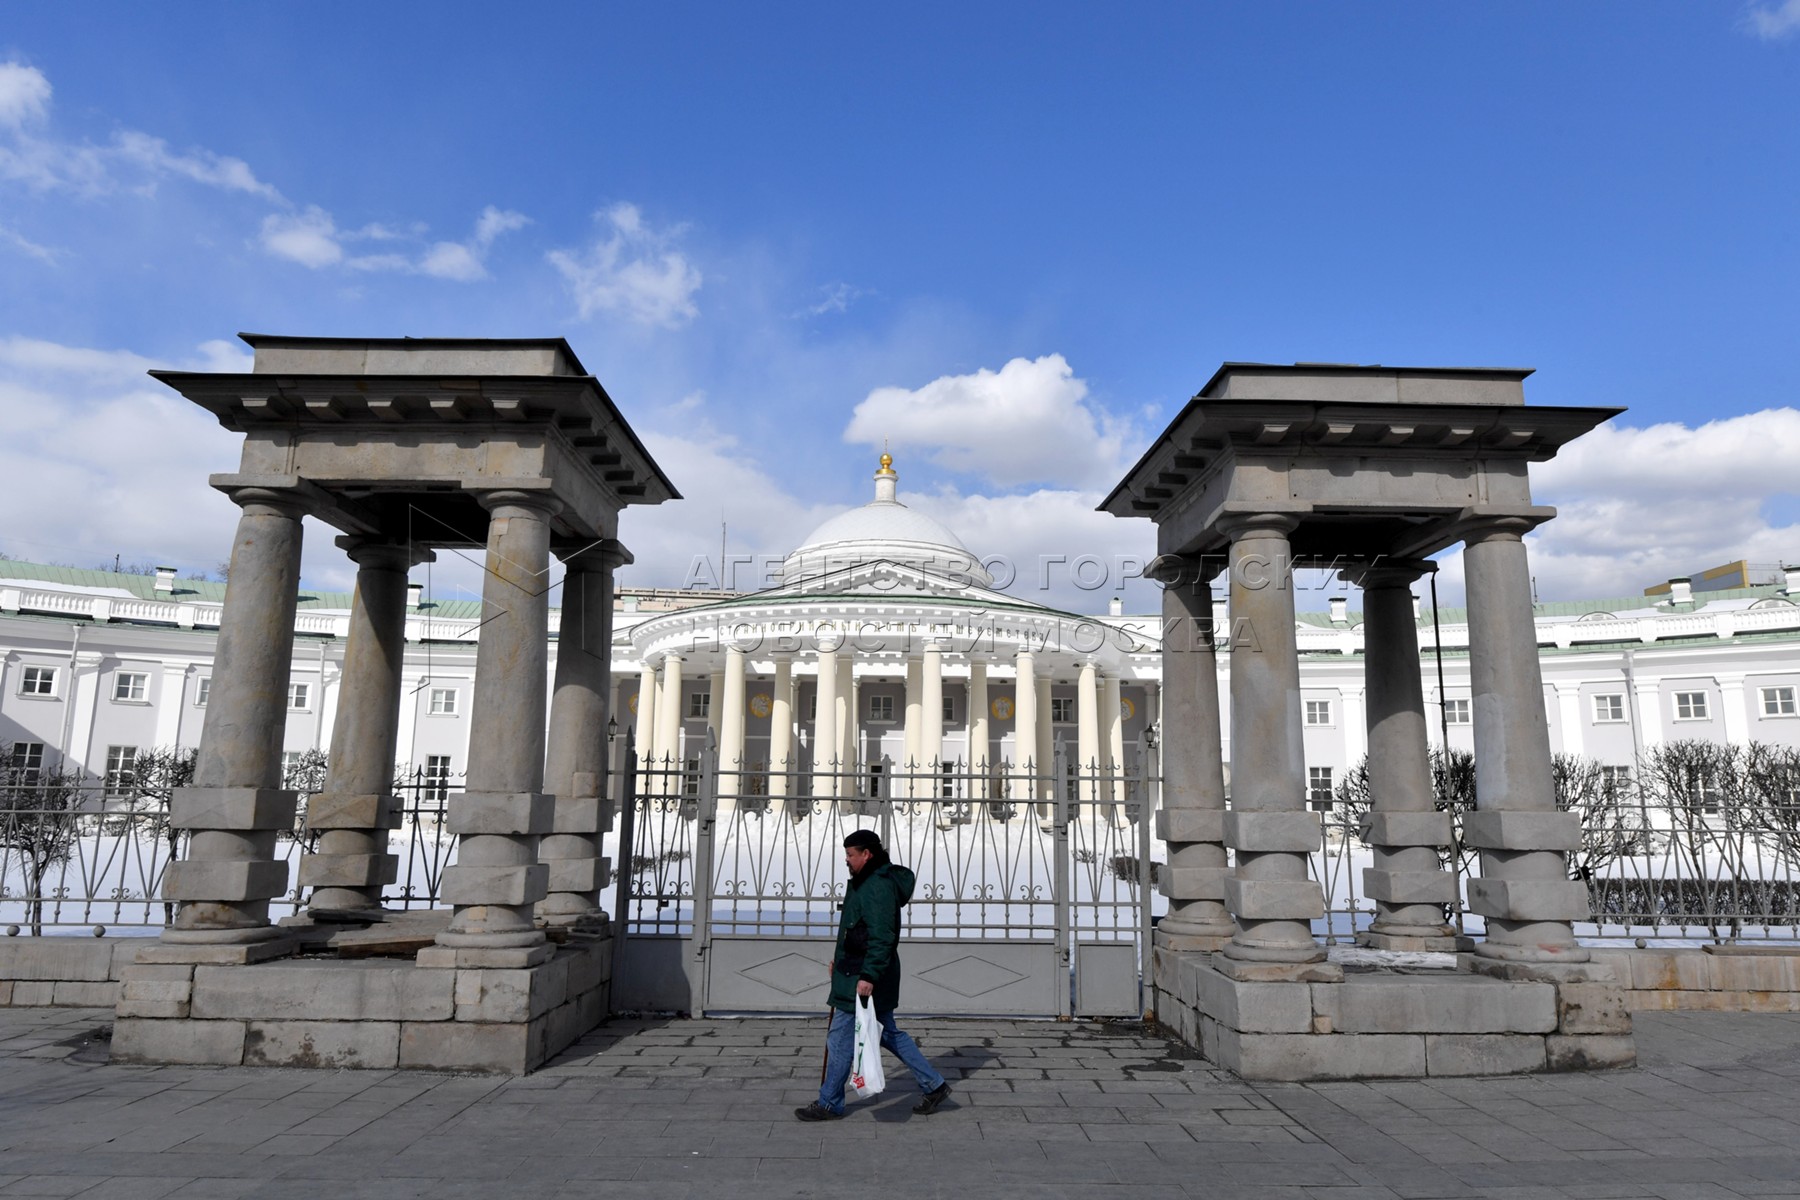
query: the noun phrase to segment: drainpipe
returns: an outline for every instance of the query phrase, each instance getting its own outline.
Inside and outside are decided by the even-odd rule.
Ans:
[[[61,741],[62,765],[66,767],[69,757],[69,749],[73,734],[74,709],[77,689],[77,664],[79,644],[83,627],[75,623],[72,627],[72,640],[69,655],[69,674],[68,685],[64,696],[65,714]],[[85,763],[80,768],[85,772]]]

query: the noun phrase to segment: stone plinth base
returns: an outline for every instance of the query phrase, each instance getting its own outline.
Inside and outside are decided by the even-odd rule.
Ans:
[[[1157,1020],[1209,1060],[1248,1079],[1289,1081],[1392,1077],[1461,1076],[1622,1067],[1635,1063],[1635,1050],[1622,987],[1590,969],[1580,981],[1510,980],[1456,969],[1408,970],[1351,966],[1339,982],[1258,982],[1232,978],[1213,955],[1158,950],[1155,956]]]
[[[536,1068],[603,1020],[608,1013],[613,941],[606,935],[570,937],[546,962],[528,968],[422,967],[403,958],[345,960],[299,957],[246,965],[139,961],[124,969],[111,1049],[114,1062],[357,1068],[407,1068],[523,1074]]]

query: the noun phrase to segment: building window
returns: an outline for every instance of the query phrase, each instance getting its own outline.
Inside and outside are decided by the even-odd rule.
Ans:
[[[1443,708],[1445,723],[1449,725],[1471,725],[1471,701],[1467,698],[1457,698],[1455,699],[1445,699]]]
[[[289,711],[308,711],[310,696],[310,683],[289,682],[287,705]]]
[[[301,770],[302,751],[283,751],[281,755],[282,767],[281,772],[282,784],[284,788],[293,786],[296,775]]]
[[[422,801],[441,804],[446,803],[451,770],[451,757],[447,755],[427,755],[423,777]]]
[[[104,788],[106,797],[117,797],[127,795],[133,787],[135,780],[135,762],[138,749],[134,746],[112,745],[108,747],[104,775]]]
[[[1316,810],[1324,811],[1331,809],[1334,799],[1333,768],[1327,767],[1308,767],[1308,786],[1307,797],[1309,805]]]
[[[868,765],[864,783],[865,790],[862,794],[871,798],[880,798],[883,794],[882,785],[884,766],[880,763],[872,763]]]
[[[1716,780],[1697,771],[1688,778],[1687,799],[1691,810],[1704,813],[1716,813],[1720,811],[1720,803],[1721,791]]]
[[[120,672],[115,675],[113,700],[117,702],[144,703],[146,696],[149,675],[139,672]]]
[[[687,717],[693,719],[707,719],[710,715],[710,692],[697,692],[689,695]]]
[[[1790,686],[1760,688],[1763,716],[1768,717],[1791,716],[1797,715],[1796,698],[1796,689]]]
[[[953,799],[956,795],[955,763],[945,762],[940,765],[941,782],[940,791],[940,797],[946,799]]]
[[[40,782],[45,748],[45,743],[20,741],[12,744],[10,763],[13,776],[12,782],[24,786],[35,786]]]
[[[44,666],[25,666],[23,670],[19,690],[19,695],[26,696],[50,697],[55,696],[56,668]]]
[[[1605,723],[1622,722],[1626,719],[1623,694],[1599,694],[1592,697],[1593,709],[1593,719],[1595,723]]]
[[[1305,700],[1304,705],[1304,725],[1309,726],[1332,726],[1332,706],[1330,700]]]
[[[700,759],[696,757],[686,757],[683,761],[682,794],[685,797],[697,797],[699,793],[700,767]]]
[[[1631,780],[1631,770],[1630,766],[1614,765],[1601,765],[1600,769],[1600,780],[1604,794],[1610,798],[1622,797],[1629,792]]]
[[[890,696],[873,695],[869,697],[868,719],[873,722],[892,722],[894,718],[894,697]]]
[[[430,690],[429,703],[430,715],[438,716],[457,715],[458,692],[453,688],[434,688]]]
[[[210,695],[212,680],[209,676],[200,678],[197,682],[196,687],[195,706],[203,707],[207,705]]]
[[[1052,697],[1050,704],[1050,713],[1052,722],[1059,724],[1069,724],[1075,722],[1075,699],[1071,697]]]
[[[955,719],[954,704],[953,698],[946,696],[942,698],[942,721],[945,723],[954,723]]]
[[[1707,692],[1678,692],[1674,694],[1676,720],[1706,720],[1709,716]]]

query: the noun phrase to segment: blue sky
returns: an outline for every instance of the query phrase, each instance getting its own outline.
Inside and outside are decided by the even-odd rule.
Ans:
[[[564,336],[608,386],[690,500],[628,517],[622,534],[640,557],[627,582],[681,584],[729,519],[733,551],[778,556],[833,510],[865,500],[880,436],[892,438],[905,498],[949,522],[979,554],[1143,557],[1151,530],[1088,510],[1222,359],[1533,366],[1532,403],[1629,405],[1623,424],[1542,471],[1539,494],[1565,511],[1534,549],[1544,598],[1620,593],[1733,558],[1800,558],[1794,483],[1800,386],[1800,0],[1606,4],[911,5],[878,14],[825,5],[549,6],[508,21],[490,6],[15,5],[0,32],[0,326],[0,551],[85,565],[116,554],[206,568],[224,555],[234,512],[202,479],[232,465],[234,440],[140,380],[150,364],[234,366],[233,333]],[[348,566],[316,535],[306,565],[316,587],[347,582]],[[1050,599],[1091,600],[1052,580]]]

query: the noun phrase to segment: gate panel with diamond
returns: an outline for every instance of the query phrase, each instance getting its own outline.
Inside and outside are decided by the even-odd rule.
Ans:
[[[1148,934],[1146,895],[1151,878],[1149,816],[1155,805],[1155,754],[1146,746],[1138,756],[1139,770],[1113,775],[1056,760],[1052,773],[1032,776],[1004,769],[898,773],[887,763],[834,774],[719,771],[709,753],[696,762],[642,765],[623,777],[636,790],[620,832],[633,849],[622,861],[618,910],[627,915],[621,969],[642,976],[614,979],[618,1006],[712,1012],[813,1013],[825,1008],[830,960],[846,878],[841,839],[853,828],[872,828],[917,879],[901,943],[903,1011],[924,1014],[1139,1016]]]

